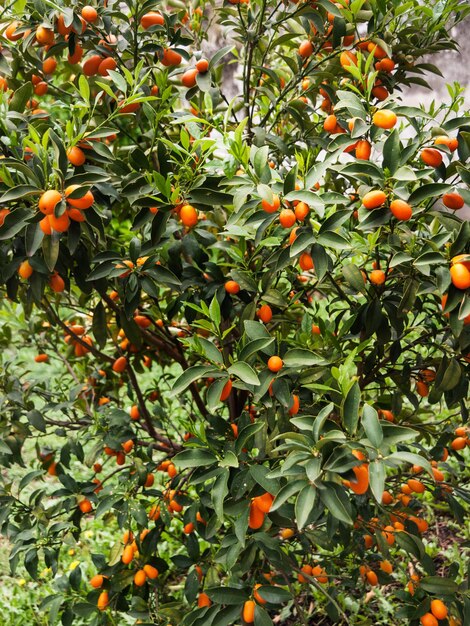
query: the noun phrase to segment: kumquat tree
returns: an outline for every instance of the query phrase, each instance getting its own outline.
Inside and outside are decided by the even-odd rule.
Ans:
[[[470,223],[461,218],[470,202],[470,119],[459,84],[451,85],[445,102],[436,101],[431,90],[419,107],[406,102],[410,85],[426,86],[442,52],[458,49],[452,29],[470,15],[469,4],[456,0],[316,0],[142,1],[5,0],[0,11],[0,282],[1,286],[0,551],[2,590],[2,624],[241,626],[385,625],[464,626],[470,624],[469,522]]]

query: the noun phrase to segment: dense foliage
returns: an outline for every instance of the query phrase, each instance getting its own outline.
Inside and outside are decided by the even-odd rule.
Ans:
[[[1,526],[11,545],[11,570],[23,563],[33,579],[44,566],[56,573],[55,592],[42,602],[50,623],[87,624],[145,623],[220,626],[235,624],[379,624],[373,609],[378,592],[395,604],[393,623],[430,626],[470,623],[468,571],[429,549],[430,523],[440,518],[468,522],[468,406],[470,347],[470,226],[457,213],[470,199],[470,120],[458,84],[449,88],[449,103],[407,106],[406,87],[426,84],[426,72],[440,73],[428,56],[457,47],[449,33],[470,11],[466,2],[372,0],[300,1],[232,0],[227,3],[98,2],[95,7],[58,0],[22,0],[2,8],[0,68],[0,280],[9,317],[2,327]],[[78,539],[92,517],[114,530],[115,544],[92,553],[94,576],[88,581],[79,567],[64,571],[60,558],[62,545]],[[24,357],[33,346],[43,375],[35,379]]]

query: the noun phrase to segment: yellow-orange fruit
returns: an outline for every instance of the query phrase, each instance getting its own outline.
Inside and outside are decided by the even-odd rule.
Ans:
[[[72,146],[67,151],[67,157],[70,163],[75,166],[80,166],[84,164],[86,159],[84,152],[77,146]]]
[[[146,572],[142,569],[137,571],[134,576],[134,584],[137,586],[142,586],[146,583],[147,576]]]
[[[374,125],[380,128],[385,129],[391,129],[396,125],[397,121],[397,116],[393,111],[385,109],[379,109],[373,116],[372,121]]]
[[[196,84],[196,78],[199,72],[198,72],[197,68],[193,68],[188,70],[181,75],[181,82],[183,86],[187,88],[191,88],[195,86]]]
[[[249,624],[254,622],[255,607],[256,605],[254,601],[252,600],[246,600],[243,607],[242,616],[244,621]]]
[[[433,599],[431,602],[431,612],[436,619],[441,620],[445,620],[448,614],[448,610],[445,604],[439,599]]]
[[[117,373],[121,373],[126,369],[127,365],[127,359],[123,356],[117,358],[114,362],[112,366],[112,370]]]
[[[54,41],[54,34],[53,30],[44,27],[40,25],[36,30],[36,39],[39,44],[44,45],[51,45]]]
[[[422,626],[438,626],[438,621],[434,616],[432,613],[425,613],[420,619]]]
[[[466,267],[465,263],[455,263],[450,269],[450,274],[453,285],[459,289],[464,290],[470,288],[470,269]]]
[[[269,305],[265,304],[266,305],[262,305],[257,311],[256,314],[259,319],[264,323],[268,323],[271,321],[272,317],[273,316],[271,307]]]
[[[308,271],[314,269],[314,265],[312,256],[308,253],[303,253],[299,258],[299,262],[300,268],[304,271]]]
[[[314,48],[312,43],[308,40],[306,40],[299,45],[298,51],[299,55],[303,58],[307,58],[313,54]]]
[[[203,592],[201,592],[200,594],[199,592],[197,604],[199,608],[206,607],[210,607],[212,604],[212,602],[207,594]]]
[[[154,11],[150,11],[142,16],[141,21],[140,19],[140,24],[145,30],[155,25],[164,25],[164,20],[163,16],[159,13]]]
[[[386,277],[385,273],[383,270],[377,269],[372,271],[371,271],[369,275],[369,279],[371,283],[377,285],[381,285],[385,283]]]
[[[355,153],[357,158],[361,160],[369,160],[371,153],[371,144],[366,140],[360,140],[356,145]]]
[[[280,225],[284,228],[290,228],[294,225],[296,221],[296,217],[294,211],[287,209],[282,209],[279,215],[279,219]]]
[[[233,280],[227,280],[224,286],[226,292],[232,295],[236,295],[240,291],[240,287],[239,283]]]
[[[99,610],[103,610],[108,606],[109,602],[109,596],[108,591],[105,590],[100,593],[97,603],[97,606]]]
[[[387,197],[384,191],[378,190],[372,190],[364,195],[362,199],[362,203],[366,209],[371,210],[377,208],[381,206],[387,201]]]
[[[99,55],[92,55],[85,60],[82,66],[82,70],[85,76],[90,77],[95,75],[98,73],[99,67],[104,58]]]
[[[328,132],[328,133],[332,133],[335,131],[337,124],[337,119],[335,115],[331,114],[326,117],[326,118],[323,125],[324,130]]]
[[[412,215],[412,207],[406,202],[397,198],[390,203],[390,209],[392,213],[397,219],[402,221],[406,221],[410,219]]]
[[[340,58],[340,63],[343,68],[344,68],[351,65],[356,66],[357,66],[357,58],[356,54],[351,51],[345,51],[341,53]]]
[[[229,379],[225,384],[222,390],[220,397],[220,401],[222,402],[228,399],[232,390],[233,382]]]
[[[198,214],[196,210],[193,206],[188,204],[184,204],[181,208],[179,215],[182,222],[185,227],[190,228],[195,226],[198,222]]]
[[[18,269],[18,273],[20,277],[24,279],[28,279],[32,274],[33,273],[33,269],[28,260],[24,260],[20,265]]]
[[[104,580],[104,576],[100,574],[97,574],[90,579],[90,585],[95,588],[99,588],[102,587]]]
[[[161,61],[162,65],[167,67],[172,66],[177,66],[181,64],[182,58],[180,54],[173,50],[169,49],[165,49],[163,53]]]
[[[278,195],[273,193],[273,197],[272,202],[267,201],[269,200],[262,199],[262,204],[261,202],[262,208],[263,210],[269,213],[273,213],[277,211],[279,209],[280,205],[280,199]]]
[[[439,167],[441,165],[443,158],[441,152],[433,148],[424,148],[420,154],[420,158],[425,164],[435,168]]]
[[[78,185],[69,185],[65,190],[65,196],[68,203],[73,207],[82,210],[84,210],[92,206],[94,202],[94,197],[91,191],[86,191],[83,195],[79,197],[71,198],[70,195],[78,190],[81,187]]]
[[[275,373],[279,372],[282,367],[283,367],[283,363],[282,359],[278,356],[271,356],[268,361],[267,366],[270,371]]]
[[[62,199],[61,193],[56,190],[49,190],[44,192],[41,196],[39,200],[38,207],[40,211],[46,215],[50,215],[53,213],[56,206]]]
[[[464,200],[462,196],[456,192],[452,192],[443,195],[442,200],[444,205],[448,208],[453,210],[457,210],[461,209],[464,205]]]
[[[248,524],[249,528],[255,530],[259,529],[263,525],[265,517],[265,513],[258,508],[254,502],[251,502],[249,512],[249,520]]]

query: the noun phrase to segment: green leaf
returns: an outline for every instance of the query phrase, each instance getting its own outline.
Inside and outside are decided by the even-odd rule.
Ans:
[[[363,275],[358,267],[354,263],[351,263],[343,265],[342,270],[343,275],[347,283],[357,291],[364,293],[367,291],[366,286]]]
[[[267,602],[271,604],[283,604],[289,601],[292,597],[291,593],[287,590],[279,586],[263,585],[256,590],[262,598]]]
[[[433,197],[440,196],[452,189],[452,186],[444,183],[429,183],[417,188],[415,191],[413,191],[408,200],[409,204],[413,205],[418,204],[427,199]]]
[[[352,525],[353,521],[343,504],[336,493],[336,487],[339,487],[334,483],[324,481],[319,487],[320,498],[333,517],[346,524]]]
[[[321,357],[310,350],[300,348],[290,350],[285,354],[284,359],[284,364],[288,367],[298,368],[299,367],[307,367],[315,365],[320,365],[325,364],[325,360]]]
[[[25,197],[31,195],[39,194],[40,190],[36,187],[29,185],[19,185],[4,193],[0,198],[0,203],[2,204]]]
[[[178,377],[173,386],[172,391],[173,395],[178,395],[181,393],[194,382],[201,378],[206,378],[219,374],[219,370],[216,370],[212,367],[199,365],[195,365],[186,370]]]
[[[240,361],[245,361],[252,355],[265,350],[275,342],[274,337],[267,337],[265,338],[256,339],[247,343],[242,349],[239,354]]]
[[[388,168],[392,176],[398,168],[400,161],[401,152],[400,151],[400,140],[398,131],[395,128],[389,135],[386,140],[383,147],[383,165],[384,169]]]
[[[382,501],[382,495],[384,490],[386,473],[384,464],[381,460],[377,459],[369,464],[369,482],[370,488],[374,497],[380,505]]]
[[[100,300],[95,308],[93,313],[92,328],[93,334],[98,345],[101,349],[106,343],[107,337],[107,325],[106,312],[102,302]]]
[[[194,467],[203,467],[211,465],[217,461],[216,456],[208,450],[196,448],[184,450],[176,455],[173,459],[174,463],[181,469],[184,469]]]
[[[300,531],[304,527],[314,507],[317,493],[315,487],[312,485],[307,485],[300,492],[296,498],[295,507],[295,511],[296,523]]]
[[[224,604],[228,605],[237,604],[241,604],[250,598],[246,590],[228,586],[222,586],[220,587],[210,587],[205,590],[212,601],[218,604]]]
[[[215,512],[218,518],[222,521],[224,514],[224,509],[223,507],[224,501],[228,493],[229,468],[224,468],[215,480],[211,490],[211,497]]]
[[[378,413],[373,407],[366,403],[363,408],[363,412],[361,422],[365,432],[366,436],[370,442],[375,448],[379,448],[383,440],[383,433],[381,425],[378,418]]]
[[[334,404],[330,402],[327,406],[323,407],[316,417],[313,424],[312,433],[315,441],[318,442],[323,429],[323,427],[328,417],[334,409]]]
[[[249,385],[254,385],[256,386],[260,384],[260,381],[256,372],[250,365],[245,362],[240,361],[231,365],[228,369],[229,374],[237,377],[245,383]]]
[[[398,451],[384,458],[384,462],[391,461],[394,467],[396,466],[396,462],[404,462],[423,467],[427,471],[432,478],[433,476],[432,467],[428,460],[422,456],[418,454],[406,451]]]
[[[428,576],[420,580],[420,587],[426,592],[445,596],[446,595],[452,595],[458,592],[458,585],[452,580],[448,578],[437,576]]]
[[[16,90],[11,98],[9,105],[10,111],[15,111],[22,114],[25,109],[27,101],[30,99],[33,92],[33,87],[31,82],[27,82]]]
[[[441,381],[438,385],[438,389],[441,391],[448,391],[455,388],[458,384],[462,375],[461,367],[456,359],[452,358],[449,362],[449,364],[445,371]]]
[[[60,235],[53,230],[52,235],[44,237],[42,243],[42,247],[44,259],[46,265],[51,272],[54,270],[58,257],[60,244],[59,239]]]
[[[255,607],[254,626],[273,626],[273,622],[267,611],[262,607],[257,604]]]
[[[347,431],[352,435],[356,431],[359,419],[359,408],[361,396],[361,392],[360,387],[357,381],[355,381],[349,391],[341,406],[343,422]]]
[[[46,432],[46,423],[41,413],[37,410],[34,409],[29,411],[26,415],[29,423],[35,428],[40,431],[44,433]]]
[[[153,278],[159,283],[167,285],[179,289],[181,286],[181,282],[179,278],[172,272],[167,268],[160,265],[155,265],[154,267],[146,269],[145,273],[150,275]]]

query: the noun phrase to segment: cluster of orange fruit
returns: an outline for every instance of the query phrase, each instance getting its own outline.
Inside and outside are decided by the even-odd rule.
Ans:
[[[90,351],[84,343],[89,346],[93,346],[93,340],[90,336],[86,334],[86,330],[84,326],[77,324],[73,324],[67,328],[69,328],[71,334],[65,334],[65,343],[72,345],[74,348],[74,352],[75,356],[80,357],[84,356]],[[81,342],[74,338],[74,335],[80,337]]]
[[[91,191],[85,191],[78,197],[74,197],[77,193],[80,194],[80,185],[70,185],[65,189],[63,194],[56,190],[50,190],[43,192],[39,200],[38,210],[46,216],[39,223],[41,229],[45,235],[51,235],[53,231],[60,233],[66,232],[69,228],[71,220],[79,222],[83,222],[85,218],[83,211],[91,207],[94,202],[94,197]],[[63,202],[65,198],[66,204],[66,209],[58,216],[55,211],[58,204]]]

